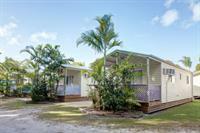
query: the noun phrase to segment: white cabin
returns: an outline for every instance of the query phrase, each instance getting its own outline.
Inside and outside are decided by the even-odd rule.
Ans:
[[[63,65],[62,74],[63,72],[63,77],[59,82],[59,86],[57,91],[57,95],[60,96],[72,96],[87,97],[88,95],[89,88],[88,83],[89,85],[90,79],[86,71],[90,71],[90,69],[86,67],[82,66],[77,66],[66,64],[68,65]]]

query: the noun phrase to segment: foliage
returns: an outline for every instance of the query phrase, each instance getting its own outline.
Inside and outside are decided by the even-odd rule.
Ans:
[[[29,66],[33,71],[31,72],[29,76],[32,78],[33,83],[32,96],[33,100],[37,101],[41,101],[38,99],[41,98],[41,100],[46,100],[48,95],[51,98],[55,98],[58,86],[59,81],[61,77],[61,75],[62,65],[70,63],[70,62],[74,60],[70,58],[68,59],[67,60],[63,54],[62,55],[59,49],[60,46],[58,45],[44,44],[46,45],[39,45],[35,47],[31,46],[28,46],[23,50],[20,52],[25,52],[29,54],[30,55]],[[38,87],[44,86],[44,83],[42,82],[45,82],[45,87],[40,88]],[[43,88],[45,90],[40,90]],[[48,92],[47,90],[48,87]],[[40,93],[41,91],[41,95]]]
[[[47,90],[47,85],[45,81],[41,81],[37,84],[33,84],[33,87],[31,93],[31,97],[33,102],[35,102],[44,101],[48,99]]]
[[[23,85],[24,83],[24,78],[26,75],[27,74],[26,67],[23,61],[18,61],[11,58],[8,58],[6,57],[4,62],[1,62],[0,65],[0,74],[1,86],[2,84],[1,89],[3,94],[8,95],[10,94],[10,87],[12,86],[12,82],[15,82],[15,84],[17,87],[17,88]]]
[[[99,103],[100,103],[99,99],[100,100],[98,91],[94,88],[90,90],[88,94],[88,96],[92,101],[94,109],[95,108],[99,108],[100,107]]]
[[[103,77],[102,73],[103,73],[102,69],[103,65],[103,59],[98,59],[94,62],[90,64],[92,65],[90,66],[92,70],[90,73],[90,75],[94,80],[94,81],[98,82],[102,82],[101,81]]]
[[[200,64],[197,64],[196,67],[196,71],[200,71]]]
[[[93,103],[95,103],[95,106],[98,105],[100,106],[100,109],[107,110],[117,111],[122,110],[132,110],[134,107],[139,105],[136,100],[135,93],[133,89],[131,89],[130,84],[137,76],[142,76],[142,73],[134,71],[136,67],[139,67],[136,65],[128,63],[129,58],[127,58],[127,59],[118,64],[115,64],[108,69],[106,76],[104,81],[102,78],[97,81],[96,89],[96,93],[94,90],[90,93],[92,97]]]
[[[196,65],[196,71],[200,71],[200,56],[199,58],[199,64]]]
[[[184,56],[182,57],[184,58],[179,61],[187,68],[190,69],[192,65],[192,62],[190,57]]]
[[[77,45],[78,45],[82,44],[87,45],[96,51],[104,54],[104,78],[106,70],[105,72],[106,59],[107,51],[114,47],[119,46],[120,46],[122,42],[118,40],[117,41],[118,36],[117,32],[116,34],[114,28],[114,24],[111,19],[112,17],[112,15],[105,15],[102,17],[97,17],[96,20],[98,22],[99,26],[94,29],[96,30],[91,30],[81,34],[81,36],[77,41]]]

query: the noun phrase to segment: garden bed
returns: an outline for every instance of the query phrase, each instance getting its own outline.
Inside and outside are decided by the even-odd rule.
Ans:
[[[134,112],[128,111],[130,112],[122,111],[115,112],[111,111],[103,111],[97,110],[90,108],[80,108],[80,110],[82,113],[86,113],[88,115],[93,115],[102,116],[111,117],[126,118],[142,118],[144,116],[143,112],[139,111],[132,111]]]

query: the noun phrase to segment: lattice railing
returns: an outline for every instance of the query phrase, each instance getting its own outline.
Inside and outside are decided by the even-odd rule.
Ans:
[[[150,86],[144,85],[130,85],[131,88],[135,90],[135,95],[137,99],[138,100],[144,102],[148,102],[161,100],[161,86],[159,85],[148,85]],[[96,85],[89,85],[91,89],[97,88],[96,87]]]
[[[150,86],[144,85],[131,85],[131,89],[132,88],[135,90],[136,98],[140,101],[148,102],[153,101],[161,100],[161,86],[159,85],[148,85]]]
[[[58,86],[57,95],[61,95],[59,96],[64,95],[65,92],[65,95],[80,95],[81,93],[81,87],[78,85],[72,85],[64,87],[64,85],[60,85]]]

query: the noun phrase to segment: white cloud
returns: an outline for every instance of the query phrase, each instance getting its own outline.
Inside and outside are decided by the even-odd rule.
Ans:
[[[162,17],[161,18],[160,23],[164,26],[169,26],[174,23],[174,22],[178,20],[179,17],[178,12],[177,10],[173,9],[171,10],[166,11]]]
[[[184,29],[187,29],[191,27],[197,23],[200,22],[200,1],[190,0],[189,7],[189,8],[192,13],[192,17],[190,19],[183,21],[182,26]]]
[[[174,4],[175,0],[165,0],[164,6],[167,8],[169,8],[172,4],[173,2]]]
[[[191,25],[192,27],[194,23],[191,21],[186,20],[188,21],[183,21],[181,26],[183,29],[187,29],[191,27]]]
[[[21,36],[19,34],[18,36],[14,36],[8,39],[8,43],[12,45],[19,45],[21,41]]]
[[[9,22],[9,23],[2,26],[0,26],[0,37],[6,37],[10,35],[11,34],[12,34],[13,29],[17,28],[17,24],[13,22]]]
[[[30,36],[30,40],[33,42],[39,42],[45,40],[56,40],[57,38],[57,33],[49,32],[37,32],[39,33],[35,33]]]
[[[200,22],[200,2],[198,2],[194,3],[193,0],[190,5],[190,9],[192,12],[192,20],[195,22]]]
[[[160,17],[159,16],[155,16],[155,18],[154,16],[151,22],[153,23],[151,24],[154,24],[160,21]]]

